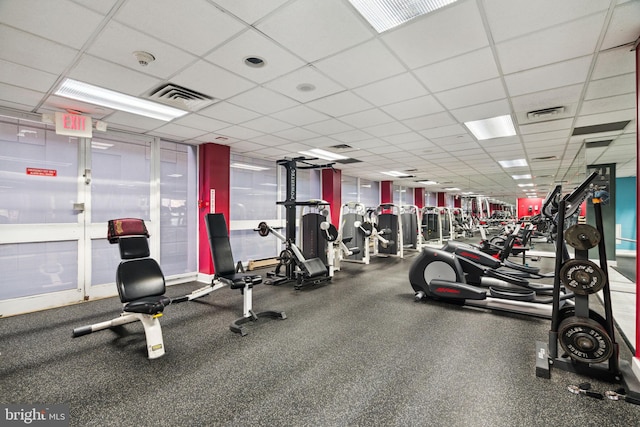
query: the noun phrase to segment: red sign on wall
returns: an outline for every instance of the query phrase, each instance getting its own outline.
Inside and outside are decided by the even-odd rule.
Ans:
[[[57,175],[57,170],[52,169],[32,168],[26,168],[26,174],[28,175],[43,176],[52,177],[56,177]]]

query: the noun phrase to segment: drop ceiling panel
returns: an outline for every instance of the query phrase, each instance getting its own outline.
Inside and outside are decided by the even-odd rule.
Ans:
[[[609,111],[626,110],[635,108],[637,98],[634,93],[627,94],[584,101],[580,113],[582,115],[586,115],[602,113]]]
[[[231,126],[229,123],[205,116],[197,114],[189,114],[173,121],[173,123],[193,128],[204,130],[210,132]]]
[[[252,24],[273,11],[288,1],[289,0],[271,0],[267,2],[263,0],[245,0],[241,1],[233,0],[215,0],[215,3],[246,22]]]
[[[629,89],[634,87],[635,81],[635,74],[631,73],[589,82],[585,96],[587,100],[591,99],[602,98],[615,95],[619,95],[629,93]]]
[[[316,122],[323,121],[329,119],[329,116],[311,109],[304,105],[298,105],[298,106],[272,114],[272,117],[298,126],[302,126]]]
[[[451,113],[460,122],[464,122],[500,116],[510,114],[510,107],[506,99],[502,99],[496,101],[485,103],[463,108],[452,110]]]
[[[433,144],[426,140],[423,136],[416,132],[407,132],[388,136],[381,138],[386,141],[393,144],[402,146],[403,149],[407,149],[407,143],[419,141],[419,144],[426,146],[427,145],[431,146]]]
[[[465,1],[455,3],[447,7],[416,19],[412,22],[382,35],[382,39],[400,58],[409,68],[413,69],[476,50],[488,46],[488,41],[476,2]]]
[[[422,96],[427,95],[427,91],[414,76],[408,73],[404,73],[354,90],[352,91],[375,105],[385,105],[402,101]]]
[[[221,68],[204,61],[200,60],[182,71],[172,78],[171,81],[189,89],[195,90],[216,99],[227,99],[239,93],[246,91],[255,86],[255,83],[240,77]]]
[[[311,139],[319,136],[319,134],[300,127],[293,128],[278,132],[275,133],[275,135],[292,141],[301,141]]]
[[[28,111],[32,109],[42,100],[44,93],[39,92],[2,83],[0,83],[0,100],[2,101],[2,105],[9,107],[28,107]],[[20,100],[20,102],[15,104],[10,100]]]
[[[84,54],[73,70],[69,73],[69,77],[84,82],[90,83],[105,88],[117,91],[131,95],[138,96],[160,83],[160,79],[141,73],[129,70],[124,67]],[[121,78],[122,75],[127,75],[126,79]]]
[[[640,32],[640,2],[636,1],[631,1],[617,6],[614,11],[608,30],[605,35],[602,45],[602,50],[633,42],[637,39]]]
[[[339,120],[358,128],[362,128],[393,121],[393,118],[388,115],[379,109],[372,109],[339,117]]]
[[[0,52],[0,58],[12,62],[55,74],[61,73],[76,56],[77,50],[53,42],[31,34],[8,27],[4,25],[0,25],[0,40],[11,40],[11,43],[3,43]]]
[[[499,77],[499,73],[491,49],[488,47],[417,69],[413,72],[427,87],[431,92],[438,92],[474,83]],[[474,69],[472,73],[468,72],[469,69]]]
[[[523,125],[519,126],[520,132],[525,135],[530,134],[538,134],[547,133],[553,131],[562,131],[567,130],[566,132],[562,132],[559,134],[569,136],[570,134],[569,130],[572,126],[573,120],[569,118],[564,119],[553,120],[542,122]],[[551,136],[555,138],[559,136]],[[530,137],[535,139],[535,136]]]
[[[103,19],[103,15],[67,0],[62,0],[55,2],[48,1],[44,2],[36,0],[21,0],[18,7],[11,7],[4,4],[0,11],[0,22],[42,37],[77,49],[81,48],[85,40],[90,37]]]
[[[264,86],[291,98],[303,103],[328,96],[344,90],[344,88],[315,70],[312,66],[306,66],[270,82],[265,84]],[[305,86],[301,89],[299,85],[313,85],[314,90],[304,90]]]
[[[440,112],[444,110],[441,104],[432,95],[430,95],[420,97],[382,107],[382,109],[395,118],[399,120],[403,120],[429,114]]]
[[[199,114],[229,123],[242,123],[260,116],[260,114],[232,104],[227,102],[220,102],[198,111]]]
[[[147,34],[152,34],[159,39],[199,56],[204,54],[239,32],[244,29],[243,25],[205,0],[190,0],[187,8],[183,2],[176,2],[172,0],[137,0],[125,2],[115,16],[116,20]]]
[[[350,92],[346,91],[310,102],[306,104],[311,108],[327,114],[328,116],[337,117],[365,110],[371,109],[373,105]]]
[[[505,98],[506,96],[501,79],[494,79],[486,81],[438,93],[434,96],[448,109],[453,109],[481,103],[488,101],[496,100]]]
[[[164,125],[166,122],[159,120],[118,111],[108,117],[108,122],[110,126],[113,125],[119,128],[124,127],[128,129],[135,129],[142,132],[150,131]]]
[[[44,93],[50,89],[57,79],[57,75],[48,73],[32,68],[27,67],[14,63],[2,60],[0,60],[0,75],[5,75],[5,82],[11,85],[26,88]],[[0,97],[2,97],[2,93],[0,93]]]
[[[246,140],[254,138],[263,135],[263,133],[258,131],[253,130],[243,126],[235,125],[217,131],[218,135],[226,136],[239,139],[240,140]]]
[[[368,139],[372,136],[360,130],[352,130],[348,131],[332,135],[332,139],[333,138],[341,142],[346,143]]]
[[[169,123],[155,129],[148,134],[162,137],[166,137],[172,140],[180,141],[184,140],[199,137],[209,132],[184,126],[174,123]]]
[[[376,137],[383,137],[403,133],[410,131],[410,129],[398,122],[393,122],[365,128],[363,130],[367,133]]]
[[[456,122],[451,115],[447,112],[443,112],[430,115],[412,118],[402,121],[405,125],[416,131],[418,131],[451,125],[455,124]]]
[[[110,21],[87,51],[94,56],[165,80],[196,59],[194,56],[159,40],[114,21]],[[140,66],[133,52],[135,51],[143,51],[151,53],[155,57],[155,61],[144,67]]]
[[[467,129],[463,126],[459,124],[453,124],[455,125],[446,126],[435,128],[429,129],[419,132],[421,134],[427,138],[436,138],[454,135],[463,135],[467,134]]]
[[[284,110],[295,106],[298,104],[289,98],[282,95],[261,87],[257,87],[234,97],[229,100],[230,103],[262,114],[269,114]]]
[[[621,48],[599,53],[597,57],[592,76],[592,80],[596,80],[623,74],[634,73],[635,71],[635,57],[634,52],[627,47],[621,47]]]
[[[250,152],[267,148],[266,146],[250,141],[239,141],[232,144],[232,148],[234,153],[244,154]]]
[[[579,100],[584,85],[581,83],[542,91],[518,96],[512,96],[511,100],[514,110],[518,112],[523,112],[526,118],[526,112],[555,107],[560,106],[566,107],[570,105],[576,104]],[[560,113],[559,118],[563,114],[570,114],[568,113]],[[571,112],[575,112],[574,108]],[[519,122],[523,124],[524,122]]]
[[[304,66],[305,62],[255,30],[251,29],[244,32],[215,50],[205,57],[206,60],[255,82],[262,83],[272,80]],[[264,66],[260,67],[248,66],[244,60],[248,57],[258,57],[264,60]]]
[[[292,125],[272,118],[268,116],[264,116],[246,122],[242,125],[251,129],[266,133],[273,133],[294,127]]]
[[[265,146],[272,147],[277,147],[280,149],[284,149],[285,146],[291,145],[291,142],[289,140],[272,135],[262,135],[249,139],[253,142],[256,142]]]
[[[599,0],[564,0],[559,2],[555,0],[538,0],[534,2],[515,2],[511,0],[493,0],[483,4],[492,30],[492,34],[496,42],[502,41],[529,33],[536,32],[545,28],[586,16],[607,9],[608,4]]]
[[[584,81],[587,75],[592,59],[591,55],[533,69],[505,76],[505,81],[510,95],[515,96],[547,90],[576,84]]]
[[[579,116],[575,123],[575,127],[579,127],[596,125],[608,123],[614,123],[627,120],[634,120],[636,116],[636,112],[635,108],[633,109],[623,110],[598,114]],[[629,125],[627,125],[628,130]]]
[[[303,127],[306,129],[316,133],[329,135],[343,132],[354,129],[350,126],[335,119],[330,119],[325,121],[311,124]]]
[[[405,72],[405,68],[387,48],[379,40],[374,39],[327,58],[319,61],[314,64],[319,70],[348,88],[353,88],[380,80]]]
[[[312,62],[331,55],[365,41],[373,37],[372,30],[366,27],[361,19],[345,3],[332,1],[298,0],[287,5],[257,24],[257,28],[269,37],[286,46],[293,52],[308,62]]]
[[[600,31],[604,22],[605,14],[601,13],[590,16],[548,29],[543,32],[535,33],[516,38],[496,45],[499,59],[504,73],[508,74],[569,59],[592,54],[594,52]],[[553,45],[553,50],[547,47]],[[594,31],[597,27],[598,31]]]

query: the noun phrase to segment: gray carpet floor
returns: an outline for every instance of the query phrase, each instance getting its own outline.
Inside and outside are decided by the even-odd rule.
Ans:
[[[433,302],[415,303],[407,275],[414,253],[404,259],[374,258],[370,265],[344,264],[331,283],[296,291],[290,283],[276,287],[260,285],[254,291],[254,311],[273,309],[286,311],[287,320],[264,319],[246,326],[249,334],[243,337],[228,331],[229,323],[242,314],[241,293],[224,288],[198,301],[167,307],[161,321],[167,354],[158,360],[147,360],[143,328],[137,323],[72,339],[72,328],[114,318],[119,313],[119,300],[112,298],[19,316],[0,319],[0,400],[4,403],[64,403],[70,405],[70,424],[74,426],[571,426],[639,426],[640,407],[620,401],[599,400],[567,392],[567,386],[589,381],[595,391],[615,390],[616,386],[554,369],[550,380],[535,377],[535,341],[546,339],[549,321]],[[202,285],[194,283],[169,287],[169,296],[183,295]],[[622,343],[622,358],[629,359],[631,355]]]

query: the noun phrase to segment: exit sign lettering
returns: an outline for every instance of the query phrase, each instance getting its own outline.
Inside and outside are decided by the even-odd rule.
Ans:
[[[56,112],[55,114],[56,134],[61,135],[84,137],[92,137],[92,118],[89,116],[68,113]]]

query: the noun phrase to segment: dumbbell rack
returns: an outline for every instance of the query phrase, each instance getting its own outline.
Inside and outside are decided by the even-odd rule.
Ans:
[[[596,228],[585,224],[571,226],[564,235],[568,245],[575,247],[575,257],[571,261],[562,250],[562,246],[557,244],[553,298],[552,319],[548,342],[537,341],[536,357],[536,376],[549,379],[553,368],[575,373],[607,382],[621,384],[625,387],[629,395],[639,395],[640,387],[632,372],[629,363],[619,359],[619,346],[615,339],[615,331],[608,274],[601,205],[599,199],[593,198]],[[589,302],[590,296],[601,290],[603,294],[604,317],[591,308]],[[562,284],[567,291],[574,291],[574,306],[560,308],[559,299]],[[558,231],[564,230],[566,201],[562,199],[559,203],[558,222]],[[588,249],[598,246],[599,258],[599,266],[588,260]],[[564,353],[559,356],[559,344]]]

